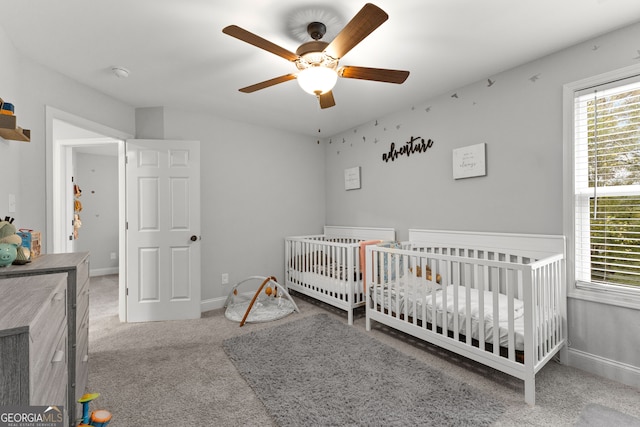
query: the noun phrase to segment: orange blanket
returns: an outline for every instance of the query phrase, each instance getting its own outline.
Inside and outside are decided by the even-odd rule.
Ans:
[[[359,254],[360,258],[360,270],[362,271],[363,281],[363,291],[366,292],[366,270],[365,266],[366,256],[366,246],[373,244],[379,244],[383,242],[382,240],[371,240],[365,241],[360,242]]]

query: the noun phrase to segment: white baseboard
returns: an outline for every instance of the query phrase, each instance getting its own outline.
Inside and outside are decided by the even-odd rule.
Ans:
[[[115,266],[117,267],[106,268],[94,269],[90,269],[90,277],[102,276],[107,275],[118,274],[119,272],[119,267]]]
[[[640,389],[640,368],[634,366],[598,356],[578,350],[569,348],[569,365],[576,368],[592,373],[596,375],[622,383],[626,385]]]
[[[226,297],[219,297],[217,298],[209,299],[201,301],[201,312],[211,311],[216,309],[223,308],[226,300]]]
[[[226,301],[227,297],[220,297],[201,301],[201,312],[204,312],[213,310],[223,308]],[[254,292],[243,292],[239,294],[242,298],[243,295],[245,299],[250,300],[254,296]]]

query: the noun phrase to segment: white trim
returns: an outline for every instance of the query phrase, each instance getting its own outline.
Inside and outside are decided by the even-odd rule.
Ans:
[[[112,267],[110,268],[90,269],[90,277],[94,277],[101,276],[119,274],[119,267]]]
[[[201,312],[204,312],[218,309],[223,308],[226,300],[226,297],[216,297],[218,298],[214,298],[201,301]]]
[[[324,236],[327,238],[350,238],[366,240],[372,239],[387,240],[395,240],[395,228],[356,227],[342,226],[334,226],[326,225],[324,228]]]
[[[614,81],[621,80],[640,74],[640,64],[638,64],[598,75],[563,85],[563,191],[565,195],[563,209],[563,228],[566,239],[566,258],[567,292],[568,297],[578,299],[636,309],[640,309],[640,293],[630,292],[626,289],[622,288],[618,290],[592,283],[582,285],[576,284],[575,271],[575,255],[574,222],[575,218],[574,197],[575,180],[574,173],[574,134],[575,130],[574,121],[574,98],[577,91],[593,87]]]
[[[46,253],[54,253],[54,242],[59,241],[53,236],[58,233],[54,226],[58,221],[56,216],[60,209],[59,204],[59,199],[54,198],[54,188],[56,194],[61,194],[61,184],[59,174],[54,171],[58,166],[62,166],[60,157],[64,146],[64,141],[53,141],[54,121],[59,120],[104,136],[117,142],[118,150],[119,224],[119,259],[126,260],[126,241],[125,172],[125,140],[134,137],[127,133],[61,110],[45,105],[45,138],[46,200],[46,227],[45,231],[47,248]],[[119,320],[126,323],[126,262],[119,262]],[[58,161],[57,167],[53,165]]]
[[[575,349],[569,348],[569,361],[568,365],[608,379],[613,380],[632,387],[640,388],[640,368],[627,364],[619,362]]]

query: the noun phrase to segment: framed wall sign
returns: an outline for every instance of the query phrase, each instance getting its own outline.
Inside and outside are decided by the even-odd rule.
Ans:
[[[486,174],[486,145],[484,142],[479,144],[473,145],[456,149],[453,150],[453,179],[459,179],[472,177],[485,176]]]
[[[352,190],[361,188],[360,177],[360,166],[356,167],[345,169],[344,174],[345,190]]]

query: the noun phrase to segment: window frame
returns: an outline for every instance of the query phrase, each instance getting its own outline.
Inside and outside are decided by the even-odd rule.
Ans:
[[[575,248],[575,221],[577,204],[574,191],[575,187],[575,128],[574,121],[575,117],[574,104],[575,94],[586,89],[603,85],[640,75],[640,64],[627,67],[598,75],[563,85],[563,155],[564,159],[563,184],[564,199],[563,206],[563,227],[566,240],[567,266],[566,270],[568,287],[567,295],[573,298],[631,308],[640,309],[640,288],[636,289],[630,287],[596,283],[576,279]]]

